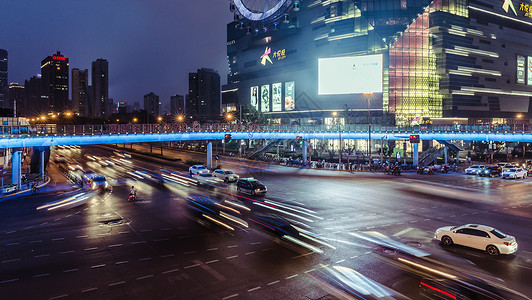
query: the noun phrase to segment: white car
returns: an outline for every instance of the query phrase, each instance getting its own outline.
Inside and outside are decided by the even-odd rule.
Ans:
[[[477,165],[473,165],[469,167],[465,170],[466,175],[467,174],[477,175],[484,167],[485,166]]]
[[[194,165],[189,168],[189,171],[191,175],[198,174],[210,173],[210,171],[206,166],[202,165]]]
[[[527,176],[527,171],[521,168],[508,168],[510,169],[505,169],[503,173],[502,174],[502,178],[507,178],[511,179],[524,178]]]
[[[467,224],[468,225],[456,226],[448,226],[437,229],[434,235],[434,238],[440,241],[444,245],[449,246],[454,244],[461,245],[481,250],[485,250],[489,255],[507,254],[511,254],[517,251],[518,247],[515,237],[507,235],[492,227],[483,225]]]
[[[238,175],[233,172],[229,170],[218,169],[213,172],[213,176],[216,177],[220,178],[224,180],[224,182],[231,182],[231,181],[235,182],[239,179],[239,175]]]

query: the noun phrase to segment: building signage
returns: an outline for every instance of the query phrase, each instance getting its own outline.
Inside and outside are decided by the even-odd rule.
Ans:
[[[250,105],[256,109],[258,110],[259,106],[258,97],[258,86],[253,86],[252,88],[251,86],[250,96],[251,94],[250,101]]]
[[[282,83],[276,83],[272,84],[272,111],[281,111],[282,109]]]
[[[532,18],[532,4],[529,4],[522,2],[518,5],[519,9],[518,10],[523,13],[524,17],[527,17]],[[506,13],[510,13],[510,9],[516,17],[518,15],[514,6],[512,0],[503,0],[502,8]]]
[[[503,10],[508,13],[509,9],[510,8],[517,17],[517,13],[513,5],[513,4],[512,0],[504,0],[503,4],[502,5]]]
[[[270,86],[268,85],[262,85],[261,88],[261,102],[260,104],[261,108],[261,112],[269,112],[270,110]]]
[[[528,74],[527,78],[528,83],[526,83],[530,86],[532,86],[532,56],[528,56],[527,73]]]
[[[275,59],[279,61],[285,59],[286,57],[286,49],[277,50],[272,52],[272,50],[270,47],[266,47],[265,51],[264,52],[260,57],[261,61],[261,64],[265,66],[268,62],[273,65],[272,57],[275,61]]]
[[[517,55],[517,83],[520,84],[525,84],[525,75],[526,71],[525,64],[525,57],[520,55]]]
[[[295,109],[295,83],[296,82],[293,81],[289,82],[285,82],[285,110],[287,111],[291,111]]]
[[[524,16],[527,17],[532,18],[532,4],[530,4],[520,3],[519,10],[524,12]]]

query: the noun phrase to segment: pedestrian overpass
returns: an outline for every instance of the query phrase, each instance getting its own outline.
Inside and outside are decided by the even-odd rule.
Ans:
[[[95,125],[55,125],[15,126],[1,126],[0,149],[12,148],[12,173],[13,183],[20,185],[21,169],[21,147],[31,147],[40,152],[40,164],[41,174],[44,170],[44,151],[52,146],[67,145],[90,145],[124,143],[134,143],[180,141],[207,141],[224,139],[225,134],[231,134],[232,139],[295,139],[299,135],[303,140],[303,156],[306,156],[307,143],[308,139],[363,139],[386,140],[408,140],[411,135],[418,135],[421,140],[448,140],[474,141],[523,142],[528,143],[532,142],[532,128],[527,124],[508,124],[496,125],[492,124],[458,125],[425,125],[405,127],[375,125],[370,127],[366,125],[270,125],[248,124],[216,124],[188,125],[184,123],[174,124],[117,124]],[[418,144],[413,143],[414,165],[417,161]],[[207,162],[211,162],[212,150],[212,144],[208,143]]]

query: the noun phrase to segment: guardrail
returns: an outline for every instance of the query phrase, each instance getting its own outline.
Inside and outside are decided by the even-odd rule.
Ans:
[[[38,136],[54,134],[72,135],[121,134],[160,133],[199,132],[336,132],[340,131],[345,132],[368,132],[368,125],[272,125],[250,124],[211,124],[193,125],[181,123],[174,124],[117,124],[95,125],[57,125],[51,124],[31,126],[0,126],[0,130],[4,136],[8,135],[13,136]],[[378,132],[397,133],[404,132],[417,133],[444,132],[465,133],[478,132],[495,133],[493,132],[503,133],[507,132],[516,133],[532,133],[532,124],[503,124],[499,125],[489,124],[476,124],[474,125],[439,125],[399,126],[389,126],[371,125],[371,132]]]

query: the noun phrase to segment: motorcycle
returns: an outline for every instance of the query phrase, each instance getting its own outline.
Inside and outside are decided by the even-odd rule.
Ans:
[[[130,194],[128,200],[128,202],[132,202],[136,201],[136,194]]]

